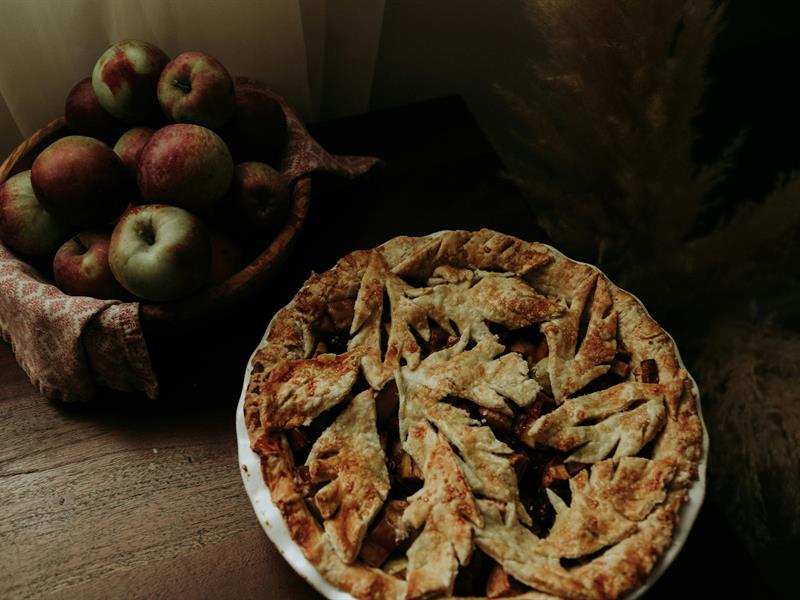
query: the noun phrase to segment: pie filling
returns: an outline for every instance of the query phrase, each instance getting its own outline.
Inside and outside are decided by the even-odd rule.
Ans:
[[[267,399],[260,418],[266,430],[283,431],[291,449],[293,485],[341,560],[348,565],[361,564],[404,582],[406,599],[452,596],[507,597],[534,591],[572,597],[614,597],[620,591],[604,583],[602,572],[650,525],[648,519],[666,499],[675,464],[652,459],[659,435],[666,427],[668,402],[656,358],[626,348],[605,278],[593,271],[570,297],[541,293],[521,274],[439,266],[425,281],[396,275],[375,252],[354,295],[325,302],[311,324],[312,350],[305,359],[281,362],[257,389]]]
[[[497,439],[514,450],[508,457],[517,478],[520,501],[532,520],[526,526],[538,537],[545,538],[554,522],[555,511],[546,494],[547,488],[555,493],[569,506],[571,498],[569,479],[588,465],[580,463],[564,463],[569,453],[545,446],[532,447],[520,441],[520,434],[540,417],[554,410],[557,406],[545,387],[530,407],[523,410],[509,401],[513,416],[479,406],[463,398],[447,397],[442,401],[468,412],[471,418],[488,426]],[[375,396],[377,430],[391,482],[388,501],[375,520],[363,542],[358,558],[370,567],[381,567],[389,562],[391,575],[405,580],[406,568],[398,568],[405,563],[406,552],[420,532],[403,526],[401,516],[408,504],[406,499],[422,488],[424,476],[410,455],[403,451],[398,429],[399,395],[396,382],[391,379]],[[454,583],[453,596],[498,598],[516,595],[534,589],[510,577],[500,565],[479,550],[475,550],[468,565],[460,567]],[[305,462],[310,444],[333,420],[347,400],[319,417],[309,426],[286,430],[295,463],[295,480],[310,510],[321,525],[324,521],[314,499],[322,483],[312,481]],[[352,324],[355,298],[329,302],[314,330],[317,341],[315,354],[346,351],[349,330]],[[502,354],[517,353],[525,359],[531,376],[535,374],[536,365],[548,357],[547,341],[536,325],[514,330],[492,323],[487,323],[491,331],[505,347]],[[630,364],[630,354],[620,351],[612,360],[608,374],[594,380],[576,395],[609,388],[626,380],[634,372]],[[431,354],[456,343],[460,336],[450,334],[436,323],[429,323],[430,335],[427,341],[416,335],[423,359]],[[635,371],[641,382],[658,383],[657,367],[652,359],[645,359]],[[585,564],[603,552],[596,552],[576,559],[561,559],[561,565],[568,569]],[[353,387],[352,396],[369,387],[361,378]],[[594,421],[586,420],[578,425],[591,425]]]

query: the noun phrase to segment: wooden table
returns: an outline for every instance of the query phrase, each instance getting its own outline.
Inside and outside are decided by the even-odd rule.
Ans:
[[[237,464],[234,416],[246,361],[274,310],[287,302],[311,270],[328,269],[338,257],[353,249],[373,246],[398,234],[423,234],[442,229],[491,227],[529,239],[544,239],[528,207],[515,188],[500,176],[502,165],[459,98],[445,98],[316,126],[312,132],[332,152],[380,155],[387,168],[353,185],[331,180],[317,180],[313,207],[300,245],[279,281],[214,339],[181,340],[176,348],[202,344],[208,355],[178,369],[168,369],[175,348],[151,348],[166,381],[161,399],[153,403],[139,396],[103,393],[93,403],[77,406],[47,402],[31,386],[5,343],[0,342],[0,598],[36,598],[47,596],[70,598],[318,598],[317,594],[286,565],[259,527],[242,486]],[[685,596],[685,586],[719,596],[739,597],[758,584],[739,546],[706,505],[684,552],[647,598]],[[731,569],[740,571],[732,580]]]

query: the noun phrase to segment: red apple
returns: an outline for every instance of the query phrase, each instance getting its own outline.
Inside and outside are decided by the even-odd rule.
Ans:
[[[53,271],[56,284],[64,293],[76,296],[88,296],[103,299],[122,299],[129,295],[116,280],[110,268],[108,259],[111,234],[106,231],[93,230],[83,232],[66,241],[57,251],[53,260]]]
[[[139,154],[150,138],[154,134],[156,130],[150,127],[141,126],[130,129],[120,136],[113,148],[114,152],[118,155],[129,172],[136,176],[138,160]]]
[[[231,156],[225,144],[219,136],[209,129],[196,125],[184,124],[166,126],[153,134],[139,155],[138,170],[138,183],[144,202],[170,204],[183,207],[198,213],[204,213],[224,196],[230,184],[233,174],[233,164]]]
[[[155,204],[137,206],[125,213],[113,230],[110,247],[109,262],[112,272],[121,285],[136,296],[153,301],[171,301],[187,295],[206,283],[209,274],[211,257],[211,243],[205,226],[198,217],[179,207]]]
[[[233,118],[221,129],[220,134],[229,146],[235,162],[255,161],[264,162],[276,168],[280,167],[282,157],[285,152],[288,138],[286,117],[278,101],[268,94],[261,84],[237,77],[235,81],[235,110]]]
[[[121,160],[108,145],[94,138],[82,136],[67,136],[56,141],[38,155],[32,164],[31,181],[35,194],[45,209],[58,219],[78,227],[91,227],[110,222],[123,212],[131,197],[131,187],[128,174]]]
[[[222,283],[241,270],[243,263],[243,259],[242,250],[230,239],[215,231],[210,231],[211,249],[211,261],[210,272],[208,282],[213,285]]]
[[[254,233],[266,238],[275,234],[286,221],[290,206],[289,184],[280,173],[265,163],[255,162],[245,162],[235,166],[233,180],[225,200],[219,208],[225,210],[245,232]]]
[[[11,249],[20,253],[32,256],[52,256],[70,232],[68,227],[45,210],[35,195],[31,183],[31,171],[27,170],[14,175],[0,186],[0,239]]]
[[[222,64],[212,56],[201,52],[185,52],[175,57],[163,70],[159,79],[157,91],[158,99],[164,113],[177,123],[193,123],[215,130],[229,120],[234,111],[234,88],[231,76]]]
[[[100,105],[113,116],[127,123],[148,123],[159,112],[156,92],[159,76],[170,58],[161,50],[152,44],[138,40],[123,40],[108,48],[100,57],[94,67],[92,75],[92,85]]]
[[[92,87],[91,78],[85,78],[79,82],[70,90],[65,102],[65,118],[70,131],[75,134],[98,138],[107,143],[112,143],[125,131],[126,125],[114,117],[101,106]]]

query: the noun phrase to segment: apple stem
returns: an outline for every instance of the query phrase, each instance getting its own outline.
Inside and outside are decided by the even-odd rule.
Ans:
[[[140,238],[144,239],[148,245],[153,245],[155,242],[155,233],[153,229],[152,222],[140,223],[137,228]]]
[[[81,251],[81,254],[85,253],[88,249],[86,245],[82,242],[78,235],[77,235],[73,237],[73,241],[78,245]]]
[[[190,92],[191,90],[191,85],[187,83],[181,81],[177,79],[176,79],[174,80],[173,81],[173,85],[178,88],[185,92]]]

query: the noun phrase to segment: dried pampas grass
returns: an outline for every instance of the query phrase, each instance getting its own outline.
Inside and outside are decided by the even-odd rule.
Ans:
[[[571,256],[598,264],[618,282],[638,294],[657,315],[670,322],[698,305],[697,298],[727,298],[730,303],[741,301],[737,280],[746,275],[753,259],[768,245],[780,244],[800,229],[800,184],[793,179],[762,202],[751,202],[729,221],[701,238],[690,239],[699,216],[706,210],[708,193],[726,176],[730,161],[742,139],[735,143],[715,163],[701,168],[691,160],[695,136],[693,124],[705,92],[705,65],[723,20],[723,8],[710,0],[655,0],[647,3],[634,0],[528,0],[527,5],[533,35],[540,41],[545,61],[531,66],[531,79],[524,88],[499,90],[519,115],[518,146],[507,154],[511,174],[533,203],[542,224],[557,244]],[[721,290],[716,281],[721,277],[733,286]]]
[[[505,93],[517,108],[524,127],[519,131],[527,146],[527,153],[517,155],[511,170],[521,175],[519,180],[534,199],[549,233],[575,253],[613,270],[633,262],[631,249],[660,249],[658,256],[668,253],[689,231],[700,207],[697,202],[722,170],[721,166],[696,175],[690,156],[694,137],[692,122],[704,90],[703,70],[719,23],[719,11],[706,1],[695,4],[663,0],[652,2],[602,0],[590,2],[542,0],[527,2],[531,27],[541,37],[546,61],[532,67],[532,80],[527,90]]]
[[[800,537],[800,392],[800,335],[766,326],[739,321],[719,322],[708,335],[705,352],[698,362],[696,371],[705,396],[704,407],[713,449],[709,469],[709,491],[715,502],[735,528],[751,553],[773,577],[784,578],[788,575],[782,568],[779,550],[796,546]]]
[[[599,264],[614,280],[637,294],[674,335],[700,385],[711,439],[710,497],[715,506],[723,507],[730,523],[772,578],[783,556],[796,556],[800,550],[800,365],[800,261],[800,177],[787,176],[767,198],[753,200],[710,231],[695,236],[698,219],[707,210],[709,193],[727,177],[730,163],[742,140],[735,143],[713,164],[700,167],[693,162],[694,124],[705,90],[705,65],[724,19],[724,7],[710,0],[592,0],[527,0],[532,35],[539,40],[545,60],[531,66],[528,84],[499,91],[518,114],[517,145],[504,152],[511,176],[526,193],[555,244],[574,257]]]

